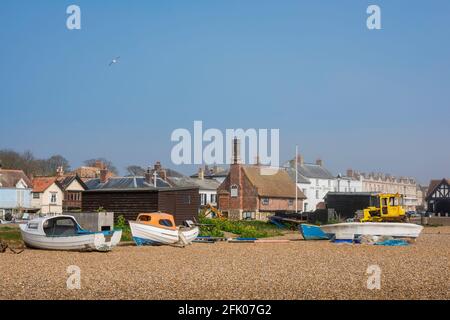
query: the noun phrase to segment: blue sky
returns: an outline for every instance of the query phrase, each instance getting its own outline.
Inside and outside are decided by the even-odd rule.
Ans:
[[[292,157],[296,143],[308,162],[320,157],[333,173],[343,172],[349,167],[365,171],[380,171],[398,175],[416,176],[421,182],[449,175],[450,151],[447,141],[450,135],[450,2],[446,0],[426,1],[286,1],[243,0],[139,1],[43,1],[3,0],[0,5],[0,106],[1,110],[0,148],[12,148],[19,151],[30,150],[42,158],[58,152],[68,158],[74,167],[84,160],[99,156],[109,158],[122,170],[129,164],[149,165],[160,159],[165,165],[186,173],[196,169],[191,166],[177,167],[170,162],[171,134],[176,127],[192,129],[194,120],[202,120],[206,128],[280,128],[281,160]],[[382,11],[382,30],[370,31],[366,28],[366,9],[369,4],[378,4]],[[66,7],[71,4],[80,5],[82,14],[82,30],[69,31],[66,27]],[[121,56],[121,62],[110,68],[107,63],[116,56]]]

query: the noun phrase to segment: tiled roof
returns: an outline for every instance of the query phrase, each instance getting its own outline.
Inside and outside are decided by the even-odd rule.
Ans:
[[[22,170],[14,170],[0,169],[0,187],[7,188],[15,188],[18,182],[22,179],[28,187],[32,187],[32,183]]]
[[[88,189],[83,181],[83,180],[76,175],[67,175],[69,176],[58,177],[57,180],[63,190],[67,189],[74,180],[77,180],[83,188]]]
[[[304,164],[297,163],[298,171],[301,175],[307,178],[320,179],[335,179],[335,178],[331,172],[329,171],[324,167],[320,165],[316,164],[302,163]],[[294,168],[295,166],[295,160],[290,160],[285,166],[290,167]]]
[[[257,188],[259,196],[268,197],[295,198],[296,189],[297,187],[293,180],[291,179],[286,171],[282,169],[276,169],[260,166],[242,166],[245,174],[252,184]],[[298,199],[306,199],[305,195],[298,188]]]
[[[292,180],[293,181],[295,181],[296,177],[296,173],[294,168],[292,167],[287,167],[289,168],[285,168],[287,172]],[[300,174],[298,174],[297,177],[297,183],[308,184],[312,183],[311,182]]]
[[[37,177],[32,180],[33,187],[33,192],[39,193],[43,192],[48,188],[54,183],[57,182],[56,179],[56,177]],[[56,185],[61,188],[59,185],[59,184]]]
[[[191,178],[192,181],[202,190],[217,190],[220,185],[221,184],[217,181],[213,179],[206,179]]]

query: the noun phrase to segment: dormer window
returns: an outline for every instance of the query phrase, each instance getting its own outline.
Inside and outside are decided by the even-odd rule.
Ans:
[[[230,190],[231,197],[238,197],[238,186],[234,184],[235,185],[231,185]]]

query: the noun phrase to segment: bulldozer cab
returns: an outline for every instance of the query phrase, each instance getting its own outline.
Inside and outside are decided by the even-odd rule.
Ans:
[[[365,222],[371,222],[394,221],[401,221],[405,219],[405,211],[403,208],[403,196],[399,194],[377,194],[372,204],[369,208],[364,209],[364,218],[360,221]]]

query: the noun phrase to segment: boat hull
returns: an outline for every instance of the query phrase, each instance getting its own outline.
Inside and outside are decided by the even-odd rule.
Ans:
[[[407,223],[372,222],[351,222],[349,223],[343,223],[321,226],[322,231],[330,236],[333,236],[341,234],[358,236],[359,235],[388,236],[397,237],[414,238],[418,238],[423,228],[423,226]]]
[[[329,236],[318,226],[306,224],[302,224],[299,226],[299,230],[304,240],[328,240]]]
[[[101,252],[109,251],[119,243],[121,238],[122,232],[121,230],[114,231],[109,234],[101,233],[91,233],[72,236],[50,237],[28,232],[21,226],[21,232],[22,238],[27,247],[38,249],[70,251],[103,251]]]
[[[179,243],[188,244],[192,243],[193,240],[195,240],[199,233],[198,227],[191,228],[185,229],[173,229],[159,228],[154,226],[136,222],[130,221],[129,222],[133,239],[137,245],[167,245]]]

